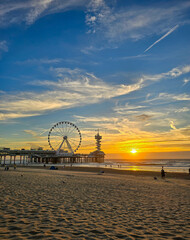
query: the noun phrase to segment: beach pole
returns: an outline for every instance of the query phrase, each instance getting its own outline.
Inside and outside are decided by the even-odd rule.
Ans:
[[[14,155],[14,164],[15,166],[16,156],[16,155]]]
[[[12,163],[12,155],[10,155],[10,166]]]
[[[31,156],[27,155],[27,163],[30,163],[30,157]]]
[[[0,166],[2,163],[2,156],[0,156]]]
[[[5,166],[6,159],[6,155],[4,155],[4,164]]]
[[[20,166],[22,161],[22,156],[20,154]]]

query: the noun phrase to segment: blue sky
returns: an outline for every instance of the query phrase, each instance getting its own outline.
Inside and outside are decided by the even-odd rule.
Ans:
[[[140,152],[172,152],[181,152],[185,157],[189,156],[190,142],[190,47],[190,1],[136,1],[112,0],[108,1],[98,0],[16,0],[6,0],[0,2],[0,79],[1,83],[0,92],[0,147],[27,148],[42,146],[48,149],[47,134],[54,123],[61,121],[71,121],[79,127],[83,136],[81,152],[88,152],[94,149],[94,135],[98,128],[103,136],[103,148],[106,153],[124,154],[135,148]]]

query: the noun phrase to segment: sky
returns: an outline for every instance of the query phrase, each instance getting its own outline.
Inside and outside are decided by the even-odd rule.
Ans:
[[[46,149],[50,149],[47,138],[51,126],[61,121],[68,121],[73,123],[79,128],[82,135],[82,144],[77,153],[88,153],[95,150],[95,141],[94,137],[98,130],[102,136],[102,149],[108,158],[190,158],[190,22],[190,1],[155,0],[41,0],[0,0],[0,147],[9,147],[13,149],[42,147]],[[136,149],[137,153],[132,154],[131,149]]]

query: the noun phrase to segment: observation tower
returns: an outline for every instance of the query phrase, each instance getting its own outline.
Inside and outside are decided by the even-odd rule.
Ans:
[[[94,162],[104,162],[105,153],[102,151],[101,150],[101,141],[102,137],[99,133],[99,129],[98,132],[95,136],[96,142],[96,148],[97,150],[93,152],[92,151],[89,155],[89,157],[93,159]]]
[[[97,135],[95,135],[96,143],[96,147],[98,151],[101,151],[101,142],[102,136],[99,135],[99,129]]]

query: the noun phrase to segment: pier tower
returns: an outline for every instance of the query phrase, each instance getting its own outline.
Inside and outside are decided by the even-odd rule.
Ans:
[[[101,151],[101,142],[102,136],[99,135],[99,129],[97,135],[95,135],[96,143],[96,147],[98,151]]]
[[[93,162],[97,162],[101,163],[104,162],[105,153],[102,151],[101,150],[101,143],[102,137],[99,133],[99,129],[98,132],[95,136],[96,144],[96,149],[95,151],[90,153],[89,156],[92,160]]]

